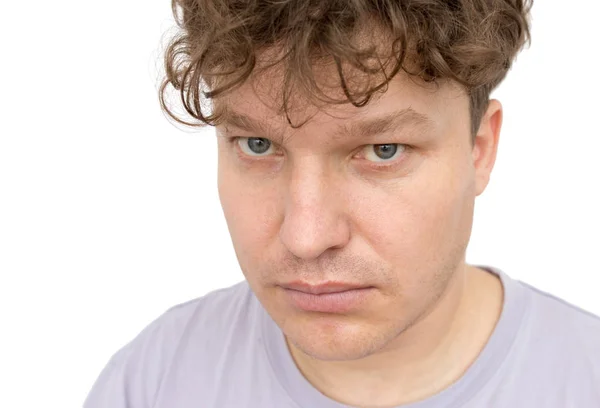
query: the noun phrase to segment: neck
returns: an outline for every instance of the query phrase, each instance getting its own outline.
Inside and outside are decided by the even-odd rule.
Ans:
[[[288,342],[291,354],[302,373],[317,389],[334,400],[353,406],[395,406],[421,400],[442,391],[460,378],[477,357],[489,338],[499,317],[502,306],[502,286],[498,278],[477,268],[464,264],[456,273],[444,294],[432,308],[383,349],[362,359],[347,361],[321,361],[310,357]]]

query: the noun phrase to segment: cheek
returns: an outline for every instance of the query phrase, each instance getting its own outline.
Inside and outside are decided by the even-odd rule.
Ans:
[[[444,269],[462,258],[461,250],[465,250],[469,238],[472,219],[472,209],[471,186],[464,172],[443,171],[439,167],[421,172],[413,178],[404,180],[391,188],[372,190],[370,196],[361,196],[354,201],[359,204],[356,209],[355,217],[361,238],[366,240],[381,259],[387,262],[396,273],[405,286],[418,286],[420,281]]]
[[[239,173],[237,169],[220,163],[218,184],[219,196],[234,248],[243,270],[247,264],[250,270],[256,270],[252,266],[259,263],[260,259],[264,257],[272,240],[277,237],[278,229],[277,225],[280,218],[278,189],[274,186],[272,180],[259,183],[253,181]]]

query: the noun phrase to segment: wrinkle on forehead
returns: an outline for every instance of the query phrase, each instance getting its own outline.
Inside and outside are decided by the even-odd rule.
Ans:
[[[409,75],[402,72],[392,79],[387,90],[375,93],[369,103],[361,107],[355,107],[349,103],[341,104],[332,104],[311,100],[299,93],[287,113],[294,124],[302,123],[301,127],[291,127],[288,122],[285,113],[281,112],[281,93],[277,77],[266,75],[256,77],[215,101],[223,116],[222,126],[230,126],[237,130],[244,130],[261,137],[265,137],[282,144],[294,135],[303,132],[298,130],[310,122],[315,126],[311,129],[321,130],[328,125],[329,117],[340,125],[328,133],[332,140],[353,135],[381,133],[393,126],[405,125],[427,129],[447,127],[448,115],[441,111],[449,109],[457,111],[457,97],[468,98],[462,88],[451,82],[441,82],[437,84],[426,84],[418,83]],[[456,111],[451,114],[456,117]]]
[[[414,127],[433,127],[433,120],[428,116],[409,107],[403,109],[395,110],[378,115],[342,122],[336,130],[330,133],[329,137],[333,141],[337,141],[341,139],[368,139],[395,130],[411,126]],[[244,113],[229,109],[223,121],[224,126],[228,126],[255,134],[260,135],[264,135],[271,139],[278,135],[283,134],[274,129],[281,129],[284,125],[272,125],[273,121],[267,121],[258,119]]]

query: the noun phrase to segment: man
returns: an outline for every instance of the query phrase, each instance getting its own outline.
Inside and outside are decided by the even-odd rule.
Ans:
[[[496,267],[467,265],[465,255],[471,231],[475,198],[485,190],[495,161],[502,119],[502,106],[488,95],[502,80],[529,35],[528,16],[530,5],[521,0],[254,0],[175,0],[172,6],[184,33],[173,41],[166,54],[166,76],[161,96],[170,84],[180,91],[187,112],[202,123],[217,127],[220,199],[245,282],[171,308],[113,356],[88,396],[84,408],[300,407],[489,407],[600,408],[600,318],[513,279]],[[180,122],[189,123],[173,114],[162,97],[163,107]]]

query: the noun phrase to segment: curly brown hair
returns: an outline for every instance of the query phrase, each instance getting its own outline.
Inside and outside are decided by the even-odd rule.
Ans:
[[[165,53],[165,77],[159,89],[159,97],[163,110],[179,123],[192,126],[217,125],[224,114],[224,110],[217,110],[211,101],[240,86],[254,74],[275,66],[284,67],[280,112],[285,114],[289,124],[288,106],[293,87],[298,87],[309,97],[336,104],[350,103],[358,107],[366,105],[375,92],[385,92],[387,83],[401,70],[415,78],[434,83],[444,79],[454,81],[464,87],[470,100],[471,132],[474,137],[489,100],[490,93],[504,78],[519,50],[530,41],[529,16],[532,0],[172,0],[172,8],[180,33],[170,40]],[[314,70],[316,63],[330,61],[336,69],[344,99],[328,98],[316,82]],[[168,106],[166,95],[169,85],[178,91],[185,111],[200,123],[189,122],[178,117]],[[349,66],[362,75],[364,85],[353,88],[344,66]],[[263,65],[258,62],[269,48],[283,51]],[[357,37],[361,32],[373,40],[366,45]],[[373,84],[371,79],[376,77],[384,78]],[[203,113],[203,107],[211,109],[209,114]]]

